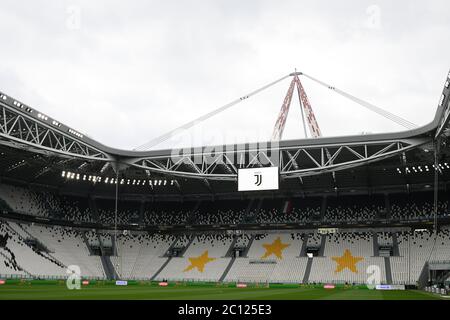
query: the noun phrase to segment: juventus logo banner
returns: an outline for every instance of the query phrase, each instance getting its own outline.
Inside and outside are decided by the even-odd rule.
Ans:
[[[248,191],[271,190],[277,190],[279,187],[279,171],[278,167],[268,167],[266,168],[261,168],[239,169],[238,172],[238,191]]]

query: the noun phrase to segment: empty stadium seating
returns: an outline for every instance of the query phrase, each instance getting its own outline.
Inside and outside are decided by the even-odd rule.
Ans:
[[[132,224],[144,224],[149,226],[168,225],[181,225],[185,224],[196,225],[239,224],[255,223],[272,224],[322,222],[331,224],[342,223],[354,224],[389,219],[404,220],[432,218],[434,214],[433,198],[430,193],[418,193],[413,196],[400,194],[390,195],[390,206],[386,208],[386,199],[381,196],[364,196],[360,195],[335,197],[317,198],[269,199],[251,201],[247,200],[241,200],[186,202],[147,202],[123,200],[118,201],[117,223],[121,225]],[[115,225],[115,200],[103,198],[91,199],[70,195],[57,195],[50,192],[34,190],[18,186],[0,184],[0,199],[15,212],[42,217],[81,222],[98,222],[104,225]],[[444,195],[438,203],[438,209],[437,213],[439,217],[450,217],[448,201]]]
[[[175,236],[150,235],[143,233],[137,233],[139,234],[127,235],[120,235],[117,240],[117,255],[112,256],[111,259],[118,275],[122,278],[127,279],[150,279],[166,261],[168,258],[163,256],[175,239]]]
[[[331,234],[318,233],[317,228],[285,231],[240,231],[233,233],[222,231],[191,232],[168,234],[151,233],[143,231],[115,232],[100,229],[83,227],[83,223],[92,222],[104,228],[115,223],[115,203],[109,199],[90,198],[68,195],[60,195],[47,191],[0,184],[1,210],[43,218],[76,222],[70,227],[10,220],[3,215],[0,221],[0,274],[12,277],[40,277],[63,278],[67,276],[66,269],[69,265],[79,265],[84,278],[105,278],[111,275],[107,265],[109,260],[117,277],[124,279],[140,279],[248,282],[366,283],[373,272],[379,272],[379,282],[398,284],[416,284],[422,274],[427,261],[450,261],[450,230],[444,226],[437,235],[427,230],[417,231],[406,226],[397,228],[389,227],[389,219],[408,221],[432,218],[435,213],[429,192],[415,195],[390,195],[389,201],[382,196],[346,196],[322,198],[308,198],[181,202],[149,202],[122,200],[118,202],[117,221],[119,225],[173,226],[196,225],[213,229],[219,225],[309,223],[348,223],[348,227]],[[352,225],[369,221],[382,221],[386,227],[355,229]],[[438,204],[438,217],[449,217],[448,200],[442,199]]]

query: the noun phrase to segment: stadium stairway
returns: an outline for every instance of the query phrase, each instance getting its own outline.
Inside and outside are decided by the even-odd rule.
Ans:
[[[304,238],[302,244],[302,245],[299,256],[301,257],[305,257],[307,254],[307,246],[308,238],[309,234],[304,234]]]
[[[164,257],[170,257],[170,253],[174,247],[177,243],[180,237],[181,236],[176,236],[173,242],[166,251],[163,256]]]
[[[111,236],[112,252],[113,255],[117,255],[118,249],[117,251],[116,241],[116,237],[112,236]],[[100,236],[98,234],[98,237],[102,247],[103,247],[103,244]]]
[[[386,280],[387,284],[393,284],[393,280],[392,275],[391,265],[389,257],[384,257],[385,266]]]
[[[184,255],[189,247],[192,243],[194,240],[196,236],[195,235],[191,235],[191,236],[188,243],[187,244],[180,253],[180,257],[184,256]]]
[[[308,259],[304,275],[303,279],[303,283],[307,283],[309,282],[309,278],[311,271],[312,266],[313,258],[308,258]]]
[[[393,256],[400,256],[400,254],[398,242],[398,238],[396,233],[393,233],[392,235],[393,251]]]
[[[234,236],[233,240],[228,250],[225,255],[225,257],[231,257],[235,255],[233,255],[234,251],[234,248],[237,241],[238,237]]]
[[[35,238],[28,230],[24,228],[22,224],[18,223],[16,223],[16,224],[20,230],[21,230],[31,238]]]
[[[5,221],[5,225],[7,229],[11,232],[20,236],[20,237],[24,239],[31,238],[33,239],[34,237],[19,224],[20,223],[9,221]]]
[[[321,237],[321,241],[319,250],[318,255],[319,257],[323,257],[324,255],[325,248],[326,242],[326,235],[322,235]]]
[[[255,237],[253,234],[249,241],[247,247],[246,246],[244,253],[243,251],[242,257],[248,257],[248,253],[252,245],[255,238]]]
[[[26,241],[25,241],[25,245],[29,247],[38,255],[56,265],[62,268],[68,267],[53,255],[54,251],[49,248],[25,229],[20,223],[16,222],[10,222],[6,224],[7,228],[13,233],[17,234],[17,235],[25,240],[27,239],[32,239],[37,245],[41,250],[37,250],[31,245]]]
[[[105,254],[105,249],[104,249],[102,237],[100,235],[96,229],[96,235],[99,242],[101,253],[101,257],[100,255],[102,265],[106,276],[109,279],[118,279],[120,278],[109,256]],[[111,236],[112,246],[114,251],[114,255],[116,253],[116,249],[115,238]]]
[[[102,265],[106,276],[107,278],[108,279],[112,280],[113,279],[119,279],[118,275],[109,256],[106,256],[102,255],[101,257],[100,255]]]
[[[233,265],[236,259],[237,258],[233,257],[232,258],[224,271],[222,275],[219,279],[219,282],[222,282],[225,278]]]
[[[377,233],[374,233],[373,236],[373,248],[374,256],[379,256],[379,250],[378,237]]]
[[[93,256],[94,254],[94,253],[90,245],[86,235],[86,232],[81,232],[83,242],[84,242],[88,250],[90,255]]]
[[[6,261],[12,265],[15,265],[22,271],[30,277],[33,277],[33,275],[22,267],[21,265],[16,262],[18,261],[13,261],[12,259],[2,252],[0,250],[0,256],[2,256],[5,260]],[[7,251],[9,250],[7,248],[3,248]]]
[[[169,257],[150,279],[152,281],[158,277],[158,276],[164,269],[169,263],[172,259],[172,257]],[[173,243],[176,243],[176,239],[175,242]]]
[[[418,280],[417,283],[419,289],[422,289],[427,285],[429,272],[429,265],[426,261],[423,267]]]

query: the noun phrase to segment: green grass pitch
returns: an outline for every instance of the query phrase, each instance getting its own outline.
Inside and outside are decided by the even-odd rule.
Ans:
[[[237,288],[232,285],[200,284],[193,285],[179,284],[173,284],[168,287],[160,287],[155,283],[134,283],[127,286],[115,286],[114,284],[94,283],[84,286],[79,290],[68,290],[63,281],[51,283],[47,281],[39,282],[35,281],[5,284],[0,286],[0,300],[18,300],[23,299],[32,300],[36,299],[47,300],[127,300],[155,299],[160,300],[166,299],[171,300],[312,300],[319,299],[340,300],[416,300],[443,299],[438,295],[416,290],[396,291],[386,291],[370,290],[364,287],[338,287],[334,289],[324,289],[320,287],[315,287],[295,285],[272,285],[268,287],[259,287]]]

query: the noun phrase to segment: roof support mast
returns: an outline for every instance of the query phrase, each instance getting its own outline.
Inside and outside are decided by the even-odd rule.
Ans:
[[[303,73],[297,71],[289,75],[294,77],[291,82],[285,98],[282,105],[279,115],[275,124],[272,136],[272,141],[277,141],[281,140],[284,129],[288,115],[291,102],[295,85],[297,89],[300,105],[303,123],[304,133],[306,139],[308,137],[306,127],[306,122],[308,123],[308,127],[311,137],[317,138],[322,136],[321,131],[312,108],[306,93],[302,84],[298,76]]]

